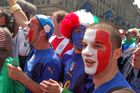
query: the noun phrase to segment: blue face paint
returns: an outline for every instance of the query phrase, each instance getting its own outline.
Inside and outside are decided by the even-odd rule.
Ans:
[[[82,25],[78,26],[80,27],[75,28],[73,32],[72,33],[72,41],[75,47],[79,49],[82,49],[83,47],[82,43],[81,45],[83,39],[86,27]]]

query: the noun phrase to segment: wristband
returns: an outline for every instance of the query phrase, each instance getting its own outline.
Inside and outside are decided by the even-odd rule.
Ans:
[[[10,13],[14,14],[12,13],[16,12],[14,11],[21,10],[21,7],[17,4],[15,4],[11,6],[10,9]]]

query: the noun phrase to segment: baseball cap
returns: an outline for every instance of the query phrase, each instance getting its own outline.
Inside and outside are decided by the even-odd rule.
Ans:
[[[54,31],[54,26],[53,22],[49,16],[41,15],[36,15],[36,17],[43,29],[45,30],[47,38],[50,38],[52,35]]]

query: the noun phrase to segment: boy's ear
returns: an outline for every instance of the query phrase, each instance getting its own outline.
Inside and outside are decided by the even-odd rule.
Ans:
[[[117,60],[121,55],[122,51],[122,50],[123,49],[119,48],[114,50],[114,55]]]
[[[43,28],[42,30],[41,28],[40,32],[40,36],[45,36],[46,34],[46,33]]]

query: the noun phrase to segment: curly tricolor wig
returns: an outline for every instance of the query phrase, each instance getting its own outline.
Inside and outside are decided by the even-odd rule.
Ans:
[[[94,23],[98,23],[99,21],[99,19],[95,16],[94,16],[89,12],[84,11],[86,10],[80,10],[78,11],[69,13],[69,14],[64,17],[64,18],[60,23],[60,31],[64,37],[65,36],[67,38],[71,38],[72,33],[73,29],[78,27],[78,26],[82,25],[86,27]]]

